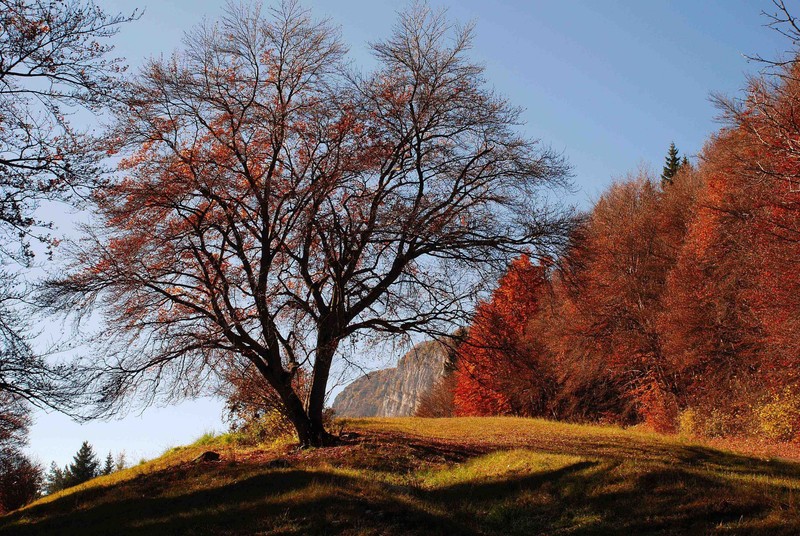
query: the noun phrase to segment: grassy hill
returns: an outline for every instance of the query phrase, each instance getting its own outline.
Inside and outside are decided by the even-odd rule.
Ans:
[[[0,535],[81,534],[470,534],[800,534],[800,463],[740,455],[670,437],[606,427],[569,425],[536,420],[507,418],[423,419],[354,419],[342,423],[350,439],[336,448],[298,451],[285,444],[246,449],[225,444],[225,437],[169,451],[160,458],[43,499],[22,510],[0,518]],[[200,453],[211,448],[222,455],[221,462],[192,462]]]

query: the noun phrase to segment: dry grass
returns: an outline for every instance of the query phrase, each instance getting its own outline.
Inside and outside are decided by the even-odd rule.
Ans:
[[[222,438],[205,438],[202,444],[172,450],[156,460],[57,494],[0,519],[0,534],[436,534],[800,534],[800,514],[796,497],[800,492],[800,464],[783,460],[757,458],[711,448],[677,438],[607,427],[569,425],[529,419],[486,418],[482,419],[366,419],[343,421],[352,438],[339,447],[301,451],[280,443],[258,448],[239,448]],[[190,461],[210,447],[222,454],[222,463],[197,464]]]

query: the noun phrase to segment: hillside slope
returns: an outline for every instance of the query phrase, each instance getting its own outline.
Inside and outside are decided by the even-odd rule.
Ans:
[[[800,464],[788,461],[764,460],[714,449],[674,438],[607,427],[580,426],[514,418],[422,419],[357,419],[343,423],[350,440],[335,448],[298,451],[286,445],[240,450],[220,442],[212,447],[223,455],[220,463],[197,463],[190,461],[209,446],[177,448],[158,459],[47,498],[0,519],[0,535],[73,534],[561,534],[800,534]]]

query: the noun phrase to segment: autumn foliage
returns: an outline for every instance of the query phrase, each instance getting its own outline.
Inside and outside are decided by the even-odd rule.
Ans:
[[[490,300],[478,306],[473,324],[465,340],[459,348],[454,401],[459,415],[491,415],[498,414],[529,415],[542,414],[551,388],[552,374],[546,368],[551,364],[539,352],[544,349],[525,337],[528,324],[537,313],[547,286],[546,270],[541,266],[532,264],[528,257],[523,256],[512,263]]]
[[[472,30],[450,24],[443,14],[420,3],[399,14],[394,32],[371,47],[376,62],[372,72],[354,75],[337,30],[290,0],[270,8],[230,4],[219,24],[201,26],[186,36],[183,49],[168,59],[152,60],[124,86],[108,150],[120,158],[120,176],[94,193],[97,222],[74,252],[71,273],[45,283],[42,300],[49,308],[69,314],[97,305],[105,323],[104,336],[93,342],[102,358],[83,363],[101,413],[114,413],[133,397],[146,401],[193,396],[213,382],[238,386],[224,374],[231,359],[245,361],[250,376],[291,421],[303,445],[324,445],[334,440],[325,428],[324,409],[332,369],[344,344],[406,333],[448,334],[466,320],[474,298],[510,260],[529,249],[546,252],[558,249],[572,223],[572,212],[546,200],[569,182],[569,168],[561,155],[518,133],[519,111],[486,86],[482,68],[468,57]]]
[[[749,435],[775,440],[797,439],[800,428],[800,299],[800,271],[800,128],[795,119],[800,111],[800,69],[792,63],[771,76],[753,80],[743,100],[718,99],[726,125],[707,142],[695,166],[684,162],[670,182],[659,182],[644,172],[613,184],[599,199],[572,237],[571,248],[548,269],[522,258],[513,263],[489,300],[477,309],[466,344],[462,345],[455,399],[459,414],[518,414],[552,416],[569,420],[644,424],[653,429],[711,436]],[[535,392],[536,404],[520,405],[521,392]]]

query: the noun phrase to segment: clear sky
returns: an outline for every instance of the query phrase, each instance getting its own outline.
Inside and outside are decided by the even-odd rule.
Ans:
[[[647,0],[532,0],[528,1],[434,0],[431,5],[447,7],[452,20],[477,23],[473,57],[485,65],[488,82],[513,103],[524,107],[527,133],[564,152],[574,167],[577,192],[571,202],[586,208],[614,178],[619,178],[645,164],[659,173],[669,142],[674,141],[683,154],[696,155],[709,134],[718,129],[715,110],[708,97],[711,91],[734,95],[744,85],[746,74],[755,72],[759,66],[747,62],[743,55],[757,53],[770,58],[787,48],[787,43],[762,25],[766,22],[759,12],[772,9],[770,0]],[[60,415],[37,412],[28,450],[43,463],[66,463],[86,438],[100,454],[125,450],[132,461],[156,455],[171,446],[183,444],[210,430],[223,430],[220,401],[207,399],[165,408],[152,408],[120,420],[79,425]],[[133,70],[146,58],[179,48],[182,34],[204,18],[215,20],[222,11],[224,0],[96,0],[109,12],[146,8],[142,19],[125,27],[116,40],[117,54],[125,57]],[[388,35],[401,0],[307,0],[303,3],[318,17],[328,17],[339,26],[355,63],[365,65],[370,61],[366,44]],[[384,367],[389,356],[383,356],[376,365]]]

